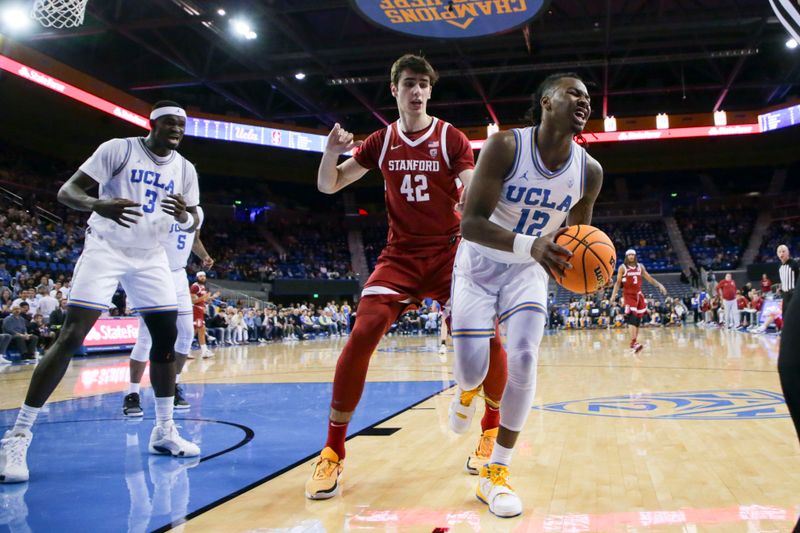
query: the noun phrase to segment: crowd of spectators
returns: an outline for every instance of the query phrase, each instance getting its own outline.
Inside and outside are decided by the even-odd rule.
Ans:
[[[671,272],[680,270],[680,266],[676,255],[671,246],[665,225],[662,220],[644,220],[642,221],[608,222],[599,223],[596,225],[607,234],[617,247],[618,263],[622,262],[626,250],[631,248],[636,250],[638,259],[651,273],[660,272]]]
[[[579,297],[571,297],[568,303],[560,304],[555,303],[555,294],[551,293],[548,299],[548,328],[574,330],[624,328],[626,324],[624,312],[624,304],[621,297],[615,301],[610,300],[610,290],[606,290],[594,295]],[[653,295],[646,296],[647,311],[642,320],[642,327],[651,326],[663,327],[668,326],[682,326],[686,323],[689,312],[690,298],[673,297],[669,296],[662,300]]]
[[[749,240],[757,214],[757,210],[744,207],[682,207],[675,210],[675,217],[690,253],[696,264],[715,270],[728,270],[740,266],[741,255]]]

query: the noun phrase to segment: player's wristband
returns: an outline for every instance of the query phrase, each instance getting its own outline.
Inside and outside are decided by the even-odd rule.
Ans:
[[[518,256],[528,259],[531,259],[531,253],[532,247],[536,239],[536,237],[520,234],[516,234],[513,243],[513,253]]]
[[[188,218],[186,222],[181,223],[179,221],[178,226],[179,230],[183,231],[187,231],[189,230],[193,227],[194,223],[194,218],[191,213],[187,212]]]

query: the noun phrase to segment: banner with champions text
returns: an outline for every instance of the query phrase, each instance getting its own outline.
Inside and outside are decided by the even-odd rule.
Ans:
[[[350,0],[363,17],[374,23],[391,30],[420,37],[443,39],[458,39],[479,37],[501,33],[523,25],[541,13],[550,0]]]

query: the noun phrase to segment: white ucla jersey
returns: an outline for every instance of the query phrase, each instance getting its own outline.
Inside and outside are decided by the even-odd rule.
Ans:
[[[174,220],[170,225],[169,232],[166,237],[161,243],[167,254],[170,270],[174,271],[186,267],[193,245],[195,236],[195,232],[187,232],[180,229],[178,224]],[[198,223],[196,230],[199,230],[204,220],[203,209],[199,206],[197,207]]]
[[[188,206],[199,205],[199,192],[197,174],[193,165],[174,150],[166,157],[158,156],[148,149],[141,137],[113,139],[100,145],[91,157],[79,169],[99,183],[99,199],[124,198],[141,204],[139,211],[143,214],[129,229],[93,212],[88,221],[91,232],[107,240],[112,246],[147,249],[155,247],[166,237],[175,218],[162,211],[160,203],[170,194],[182,194]]]
[[[563,225],[570,209],[583,197],[585,184],[586,151],[573,141],[569,158],[561,168],[551,172],[543,164],[535,144],[535,127],[512,129],[516,144],[514,166],[505,178],[500,198],[489,220],[508,230],[536,237],[553,232]],[[529,261],[512,253],[469,242],[470,246],[489,258],[502,263],[520,263]]]

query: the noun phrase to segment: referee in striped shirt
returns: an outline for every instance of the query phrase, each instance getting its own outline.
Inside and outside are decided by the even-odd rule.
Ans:
[[[788,246],[781,244],[777,249],[777,255],[781,262],[779,269],[780,282],[783,301],[782,308],[784,317],[788,313],[789,307],[795,288],[796,282],[798,278],[798,261],[790,257]]]

